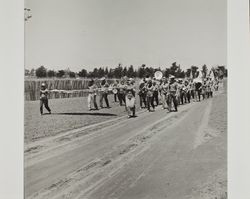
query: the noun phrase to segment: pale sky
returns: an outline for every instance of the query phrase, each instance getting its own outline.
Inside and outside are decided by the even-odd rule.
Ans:
[[[184,70],[192,65],[201,66],[206,63],[208,67],[219,65],[226,65],[226,44],[227,40],[226,35],[226,13],[227,9],[226,0],[26,0],[25,6],[31,9],[32,17],[29,21],[25,22],[25,58],[26,60],[25,67],[29,69],[39,67],[41,64],[50,69],[65,69],[69,67],[71,70],[77,72],[83,68],[91,70],[95,67],[116,67],[120,62],[125,66],[133,65],[136,67],[143,64],[154,67],[169,67],[173,62],[177,62]]]

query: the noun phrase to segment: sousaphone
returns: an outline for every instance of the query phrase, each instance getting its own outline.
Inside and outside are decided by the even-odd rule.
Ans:
[[[163,75],[164,74],[160,71],[156,71],[154,74],[155,79],[160,80],[162,79]]]

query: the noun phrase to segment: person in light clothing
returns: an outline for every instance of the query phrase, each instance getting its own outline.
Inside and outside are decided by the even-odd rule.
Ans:
[[[110,108],[108,98],[109,86],[108,82],[107,82],[105,77],[104,77],[100,79],[101,81],[100,97],[100,107],[103,108],[103,98],[105,101],[107,109],[108,108]]]
[[[128,118],[136,116],[135,115],[135,98],[131,90],[128,90],[126,97],[126,109],[128,114]]]
[[[88,109],[91,110],[92,110],[92,104],[94,104],[94,108],[97,110],[98,110],[97,101],[96,103],[97,89],[98,89],[96,84],[94,80],[92,78],[89,82],[88,86],[89,90],[88,99]]]
[[[166,109],[167,107],[167,96],[169,92],[169,86],[168,81],[165,76],[164,78],[163,76],[162,82],[160,86],[161,99],[162,103],[162,109]]]
[[[48,111],[50,115],[51,114],[51,110],[48,105],[48,89],[46,87],[45,83],[42,83],[40,91],[40,112],[42,116],[43,114],[43,104]]]

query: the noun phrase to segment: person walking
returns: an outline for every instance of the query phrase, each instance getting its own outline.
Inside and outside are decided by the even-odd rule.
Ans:
[[[112,91],[114,95],[114,102],[117,102],[118,94],[117,95],[118,91],[117,93],[118,89],[117,91],[119,82],[120,81],[116,80],[115,81],[112,86],[113,91],[112,89]]]
[[[120,106],[122,106],[123,102],[124,102],[125,105],[125,89],[124,80],[121,79],[120,82],[117,87],[118,91],[118,98]]]
[[[157,107],[159,104],[159,97],[158,99],[159,93],[159,85],[158,85],[156,80],[154,80],[153,83],[153,104],[155,101]]]
[[[43,83],[41,84],[40,95],[40,112],[42,116],[43,114],[43,107],[44,105],[47,110],[48,110],[49,114],[51,114],[51,110],[48,104],[48,89],[46,87],[45,83]]]
[[[171,76],[170,79],[169,89],[170,93],[169,98],[169,102],[168,107],[169,105],[169,111],[172,111],[172,102],[173,104],[176,112],[179,110],[177,109],[178,103],[177,99],[178,91],[178,85],[176,81],[175,80],[175,76]]]
[[[146,100],[146,81],[144,77],[140,82],[139,85],[139,92],[138,92],[140,103],[140,109],[142,109],[144,107],[146,108],[147,107]],[[144,103],[144,106],[143,105]]]
[[[103,108],[103,98],[105,101],[107,109],[108,108],[110,108],[108,99],[109,85],[107,82],[105,77],[103,77],[102,79],[101,77],[101,82],[100,97],[100,107]]]
[[[164,78],[163,76],[162,82],[160,86],[161,99],[162,105],[162,109],[166,109],[167,107],[167,96],[169,92],[169,86],[168,81],[165,76]]]
[[[89,93],[88,96],[88,108],[90,112],[92,109],[92,104],[94,104],[94,108],[97,110],[98,110],[97,101],[96,103],[97,90],[97,86],[94,80],[92,79],[91,79],[88,84]]]
[[[147,108],[149,113],[151,111],[150,106],[152,106],[154,112],[155,108],[153,99],[153,95],[154,87],[151,79],[149,79],[146,87],[147,91],[147,95],[146,93],[147,99]]]
[[[128,118],[136,116],[135,115],[135,96],[133,94],[132,90],[128,90],[126,96],[126,109],[128,114]]]

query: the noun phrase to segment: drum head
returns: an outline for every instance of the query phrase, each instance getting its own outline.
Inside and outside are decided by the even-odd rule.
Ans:
[[[117,89],[113,89],[113,93],[116,94],[118,93]]]
[[[164,74],[160,71],[156,71],[154,75],[154,77],[158,80],[162,79],[163,75]]]

